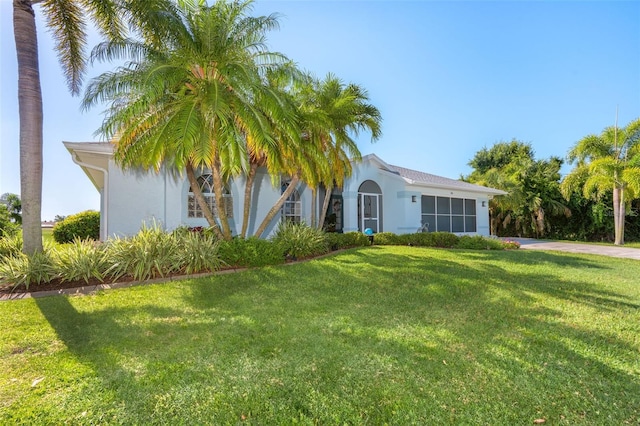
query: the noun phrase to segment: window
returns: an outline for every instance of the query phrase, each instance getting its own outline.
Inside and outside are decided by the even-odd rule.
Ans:
[[[469,199],[429,196],[423,195],[421,200],[422,204],[422,211],[421,222],[424,230],[428,232],[438,231],[459,233],[466,232],[476,232],[476,200]]]
[[[198,184],[208,205],[214,216],[218,216],[218,212],[216,206],[215,195],[213,187],[213,178],[211,174],[205,174],[198,177]],[[189,189],[187,204],[189,218],[203,218],[204,216],[203,210],[197,201],[191,187]],[[233,218],[233,201],[229,189],[225,186],[223,195],[225,211],[228,218]]]
[[[302,218],[301,213],[301,202],[299,193],[296,188],[291,194],[285,201],[282,208],[282,219],[285,221],[290,221],[296,223],[300,223]],[[281,193],[285,192],[289,185],[288,180],[282,184],[281,189]]]

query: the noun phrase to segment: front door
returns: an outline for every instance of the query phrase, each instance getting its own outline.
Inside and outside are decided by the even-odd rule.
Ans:
[[[380,194],[360,193],[359,196],[359,205],[360,227],[362,232],[368,228],[372,229],[374,233],[379,233],[380,205]]]

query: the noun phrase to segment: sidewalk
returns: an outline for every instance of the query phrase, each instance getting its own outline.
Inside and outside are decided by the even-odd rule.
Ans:
[[[636,248],[629,248],[622,246],[610,246],[590,244],[572,243],[549,241],[539,240],[528,238],[508,238],[509,240],[521,243],[521,249],[546,250],[567,252],[574,253],[582,253],[600,255],[613,257],[635,259],[640,260],[640,249]]]

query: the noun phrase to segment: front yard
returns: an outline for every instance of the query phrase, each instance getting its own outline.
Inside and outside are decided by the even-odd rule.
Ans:
[[[109,291],[82,297],[53,297],[0,303],[4,325],[0,345],[0,424],[55,424],[289,424],[297,422],[308,424],[430,424],[453,423],[482,424],[532,424],[543,419],[549,424],[638,424],[640,413],[640,262],[584,255],[518,251],[474,251],[378,246],[351,250],[306,263],[265,268],[207,278]]]

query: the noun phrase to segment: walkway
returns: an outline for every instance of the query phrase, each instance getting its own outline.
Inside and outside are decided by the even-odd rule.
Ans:
[[[635,259],[640,260],[640,249],[636,248],[629,248],[622,246],[586,244],[537,240],[528,238],[507,238],[510,240],[519,242],[521,245],[521,249],[546,250],[601,255],[613,257]]]

